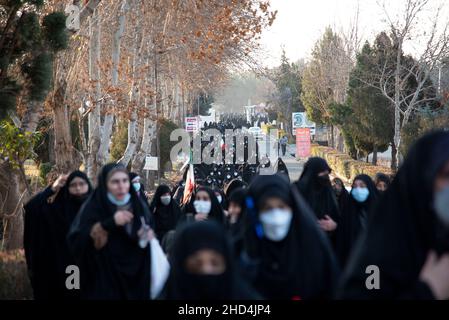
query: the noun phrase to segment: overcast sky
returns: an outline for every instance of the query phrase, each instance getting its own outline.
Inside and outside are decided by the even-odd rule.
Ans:
[[[271,7],[278,12],[277,18],[271,28],[263,33],[262,40],[262,46],[266,51],[268,56],[264,58],[263,64],[270,67],[278,65],[281,53],[281,46],[284,46],[289,59],[296,61],[301,58],[308,58],[315,43],[320,37],[328,25],[337,30],[348,29],[355,19],[358,6],[359,8],[359,29],[364,39],[372,40],[377,33],[387,28],[383,13],[378,0],[271,0]],[[402,11],[404,0],[391,0],[387,1],[389,12],[396,14]],[[436,3],[443,0],[432,0]]]

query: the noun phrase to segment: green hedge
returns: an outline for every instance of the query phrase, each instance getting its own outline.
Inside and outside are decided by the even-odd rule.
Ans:
[[[26,263],[23,250],[17,250],[19,251],[6,252],[0,251],[0,300],[27,300],[33,298],[32,290],[28,276]]]
[[[340,152],[336,150],[329,147],[325,147],[316,145],[312,145],[312,155],[316,157],[320,157],[325,159],[338,176],[344,179],[348,182],[352,182],[355,177],[360,174],[366,174],[374,179],[377,173],[381,172],[382,173],[392,176],[394,174],[390,168],[382,166],[375,166],[371,164],[365,162],[359,161],[353,159],[348,155]]]

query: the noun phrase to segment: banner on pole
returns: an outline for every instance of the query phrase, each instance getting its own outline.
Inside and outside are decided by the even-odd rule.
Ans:
[[[309,128],[297,128],[296,131],[296,141],[297,157],[302,158],[307,158],[311,156],[311,129]]]
[[[185,120],[185,127],[187,132],[197,132],[199,128],[199,122],[197,117],[186,117]]]
[[[308,119],[307,114],[304,112],[298,112],[296,113],[292,113],[292,124],[293,134],[295,134],[297,128],[309,128],[310,130],[311,135],[314,135],[315,133],[316,124]]]
[[[147,156],[145,161],[144,170],[154,171],[158,171],[158,157],[155,157]]]

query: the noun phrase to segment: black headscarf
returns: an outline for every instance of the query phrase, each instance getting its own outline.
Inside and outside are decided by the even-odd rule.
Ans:
[[[432,206],[434,195],[434,182],[438,173],[449,159],[449,133],[441,131],[424,136],[415,143],[397,174],[390,187],[375,206],[367,230],[349,263],[340,293],[340,298],[357,299],[393,299],[404,298],[408,299],[431,298],[432,296],[427,286],[419,281],[419,276],[428,254],[432,250],[448,252],[449,239],[439,238],[439,234],[444,234]],[[366,276],[366,267],[372,265],[378,266],[381,272],[380,281],[380,290],[367,290],[365,286]]]
[[[176,235],[174,244],[170,256],[170,262],[171,266],[170,275],[163,292],[160,298],[170,300],[251,300],[259,297],[247,287],[239,276],[237,270],[234,265],[234,260],[231,247],[226,236],[225,231],[221,225],[211,221],[205,221],[186,225],[179,230]],[[224,257],[226,268],[223,274],[219,275],[198,275],[189,273],[186,269],[186,261],[188,257],[202,249],[210,249],[219,253]]]
[[[223,210],[215,195],[214,191],[207,187],[199,187],[191,197],[190,201],[184,206],[183,211],[184,215],[189,214],[197,215],[194,205],[195,197],[197,193],[201,191],[205,191],[209,196],[211,200],[211,210],[208,216],[208,219],[211,219],[221,224],[224,224],[225,218]]]
[[[337,273],[337,264],[327,239],[317,225],[315,217],[303,198],[295,188],[290,187],[289,182],[282,176],[275,175],[271,176],[260,176],[255,179],[249,189],[246,204],[246,216],[245,250],[250,260],[257,263],[254,280],[254,286],[265,298],[286,300],[295,299],[323,299],[330,298],[335,284]],[[293,217],[290,228],[286,238],[279,242],[273,242],[257,233],[262,227],[259,221],[260,208],[269,197],[278,197],[292,208]]]
[[[136,192],[139,197],[144,201],[142,202],[148,206],[149,206],[149,200],[146,195],[145,193],[145,189],[144,185],[140,182],[140,190],[137,192]],[[132,172],[129,173],[130,180],[131,186],[132,184],[132,180],[133,180],[137,177],[141,178],[139,177],[141,176],[136,173]]]
[[[245,182],[238,179],[233,179],[235,180],[232,180],[225,186],[224,191],[225,195],[229,201],[229,196],[231,195],[234,190],[241,188],[246,188],[247,186],[247,184]]]
[[[233,191],[229,197],[229,204],[234,203],[240,207],[241,211],[239,216],[236,222],[232,224],[228,221],[228,227],[231,240],[236,256],[240,257],[241,252],[243,248],[244,237],[245,229],[245,211],[246,189],[242,188]]]
[[[368,199],[362,203],[357,202],[353,197],[351,192],[348,206],[344,209],[346,210],[341,212],[340,222],[337,229],[337,255],[342,266],[344,266],[351,253],[354,246],[361,235],[366,229],[366,225],[368,221],[371,210],[378,197],[378,193],[375,184],[369,176],[365,175],[358,175],[353,181],[359,180],[363,181],[367,186],[369,193]]]
[[[131,183],[129,191],[131,199],[127,210],[132,211],[134,217],[128,232],[125,227],[116,226],[113,217],[118,208],[108,200],[107,181],[114,172],[118,171],[127,172],[126,168],[119,164],[109,164],[104,166],[98,178],[98,185],[94,192],[81,209],[71,228],[68,238],[69,245],[80,267],[80,272],[83,276],[81,280],[82,297],[86,299],[148,299],[150,295],[150,251],[149,246],[143,249],[138,246],[138,231],[142,226],[142,217],[146,224],[150,224],[149,212],[147,208],[139,198]],[[99,222],[108,234],[107,244],[100,250],[95,250],[90,234],[92,227]]]
[[[334,191],[333,190],[329,179],[324,180],[318,177],[319,173],[326,171],[332,172],[332,170],[324,159],[320,158],[311,158],[305,165],[301,176],[296,185],[301,193],[307,201],[318,219],[324,219],[325,214],[329,216],[338,223],[339,215],[339,210]]]
[[[288,168],[287,167],[283,160],[280,158],[278,158],[277,165],[277,173],[280,174],[284,174],[288,179],[290,181]]]
[[[217,188],[215,188],[214,191],[215,193],[219,193],[221,196],[222,200],[220,204],[223,210],[227,210],[228,206],[228,202],[224,193],[221,189]]]
[[[176,201],[172,198],[168,205],[164,205],[161,201],[161,196],[167,193],[171,193],[170,188],[166,185],[161,185],[157,188],[150,206],[151,213],[153,214],[154,224],[154,230],[156,234],[158,239],[161,241],[167,232],[171,230],[175,229],[177,223],[181,215],[181,211]]]
[[[74,171],[68,177],[65,184],[59,191],[51,203],[47,202],[53,193],[49,187],[31,199],[24,207],[25,211],[24,222],[24,248],[30,277],[34,292],[34,299],[79,299],[79,291],[66,289],[65,282],[67,275],[65,271],[67,266],[75,264],[74,259],[70,253],[65,240],[71,224],[75,218],[82,204],[92,191],[90,181],[84,173],[79,171]],[[69,194],[69,185],[76,178],[82,178],[88,185],[88,192],[79,198]]]
[[[380,182],[384,182],[386,184],[387,188],[387,190],[391,183],[391,181],[390,177],[383,173],[377,173],[375,179],[375,185],[378,186],[376,185]]]
[[[337,200],[340,213],[342,214],[347,208],[351,199],[351,197],[344,184],[342,180],[338,178],[334,178],[333,181],[339,181],[342,187],[341,191],[338,195],[335,190],[334,190]]]

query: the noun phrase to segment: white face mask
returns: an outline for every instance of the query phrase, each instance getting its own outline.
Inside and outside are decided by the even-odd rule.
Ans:
[[[442,190],[435,194],[434,203],[434,209],[438,217],[445,225],[449,226],[449,187],[446,187],[442,189]]]
[[[171,196],[161,196],[160,199],[162,204],[166,206],[169,204],[170,204],[171,200]]]
[[[194,206],[197,213],[208,215],[210,213],[211,209],[211,203],[210,201],[196,200],[194,202]]]
[[[219,203],[221,204],[222,202],[222,196],[220,195],[218,195],[216,196]]]
[[[134,182],[133,185],[134,189],[138,192],[140,191],[141,187],[141,186],[140,182]]]
[[[265,212],[260,215],[260,220],[262,224],[265,236],[267,238],[272,241],[278,242],[284,240],[288,233],[289,232],[292,219],[293,216],[291,211],[283,209],[276,208]]]

